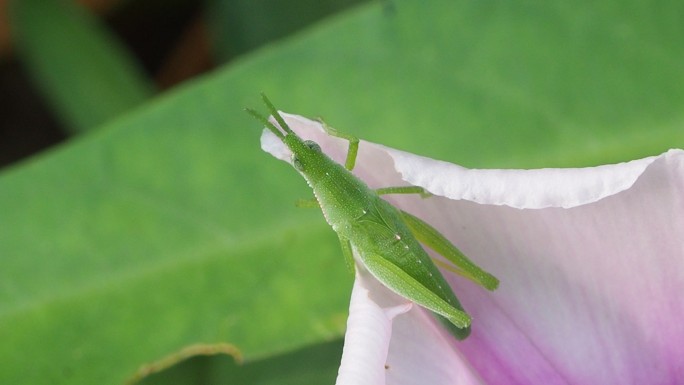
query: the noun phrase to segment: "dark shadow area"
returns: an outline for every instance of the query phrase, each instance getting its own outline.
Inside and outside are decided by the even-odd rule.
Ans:
[[[242,364],[236,363],[231,356],[223,355],[194,357],[180,363],[164,371],[149,376],[136,384],[143,385],[208,385],[229,384],[290,385],[313,384],[334,384],[342,353],[343,340],[337,340],[332,342],[310,346],[294,352],[289,353],[254,361],[249,361]]]

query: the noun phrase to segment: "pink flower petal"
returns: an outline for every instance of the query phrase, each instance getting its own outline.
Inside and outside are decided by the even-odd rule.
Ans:
[[[463,344],[444,338],[464,355],[441,355],[449,364],[466,366],[464,356],[487,384],[542,384],[665,384],[684,383],[684,261],[684,152],[675,149],[659,156],[616,165],[577,169],[511,170],[471,170],[362,141],[355,173],[373,187],[417,184],[440,196],[424,199],[414,196],[390,196],[389,201],[431,223],[475,262],[501,279],[501,288],[492,294],[462,279],[445,273],[473,320],[473,334]],[[316,123],[296,116],[286,116],[293,129],[305,138],[316,140],[335,160],[342,161],[347,147],[343,140],[327,137]],[[430,330],[431,322],[419,322],[402,335],[399,324],[421,310],[417,307],[396,319],[387,362],[392,359],[395,345],[414,343],[411,332]],[[414,356],[415,371],[429,376],[430,370]],[[387,375],[387,384],[404,384],[401,379]],[[396,355],[411,354],[398,348]]]
[[[447,167],[441,162],[433,161],[439,172],[429,171],[431,162],[422,158],[412,166],[412,155],[403,153],[395,165],[406,179],[429,189],[448,193],[453,200],[437,200],[420,204],[399,203],[403,208],[419,210],[423,217],[449,237],[467,255],[499,278],[502,283],[498,291],[490,294],[456,278],[450,280],[465,307],[473,316],[473,336],[460,347],[489,383],[669,384],[684,381],[684,344],[676,342],[684,340],[684,236],[684,151],[672,150],[662,155],[612,166],[562,170],[465,170],[457,166]],[[522,207],[550,207],[537,210],[524,210],[495,206],[501,204]],[[471,191],[494,191],[489,194],[471,195]],[[546,176],[551,187],[541,183]],[[477,198],[481,204],[464,201]],[[464,174],[463,187],[458,187]]]

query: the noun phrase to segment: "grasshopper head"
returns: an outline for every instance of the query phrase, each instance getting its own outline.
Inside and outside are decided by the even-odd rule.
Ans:
[[[314,141],[301,139],[287,124],[277,110],[266,96],[262,93],[262,98],[272,116],[278,123],[280,127],[278,127],[262,115],[251,109],[247,109],[247,112],[261,122],[291,150],[292,156],[291,162],[294,167],[308,179],[321,168],[318,166],[330,159],[323,153],[320,146]]]

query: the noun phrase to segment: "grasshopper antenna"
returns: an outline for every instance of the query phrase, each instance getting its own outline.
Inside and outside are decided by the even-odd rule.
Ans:
[[[279,112],[272,103],[263,92],[261,94],[263,102],[267,107],[270,113],[275,119],[284,131],[288,134],[294,134],[293,132],[287,124],[282,117]]]
[[[285,134],[284,134],[273,124],[265,117],[258,112],[253,109],[249,108],[245,108],[246,113],[247,112],[260,122],[267,128],[275,135],[282,140],[285,138]]]
[[[265,117],[253,109],[247,108],[244,110],[255,118],[262,123],[273,133],[282,140],[288,135],[294,133],[287,124],[282,117],[278,111],[264,93],[261,93],[262,99],[264,103],[267,107],[271,115],[273,116],[280,126],[282,131]],[[282,130],[285,131],[284,135]]]

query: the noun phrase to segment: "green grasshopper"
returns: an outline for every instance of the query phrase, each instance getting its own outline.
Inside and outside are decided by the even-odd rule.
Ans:
[[[358,138],[339,132],[324,124],[324,128],[329,135],[342,138],[349,142],[345,165],[340,165],[327,156],[316,142],[302,139],[293,132],[267,97],[262,94],[262,98],[270,113],[279,125],[280,129],[261,114],[251,109],[246,110],[263,124],[291,150],[293,166],[305,179],[313,190],[316,205],[320,207],[326,220],[337,234],[348,266],[354,271],[353,249],[359,260],[371,274],[392,291],[433,312],[456,338],[463,339],[469,335],[471,320],[435,263],[450,271],[463,276],[490,290],[497,289],[499,280],[474,264],[433,227],[420,219],[395,207],[379,196],[386,194],[404,194],[417,193],[425,196],[430,194],[420,187],[414,186],[390,187],[373,190],[351,173],[354,167],[359,144]],[[454,265],[439,260],[433,261],[422,247],[420,242],[442,255]]]

